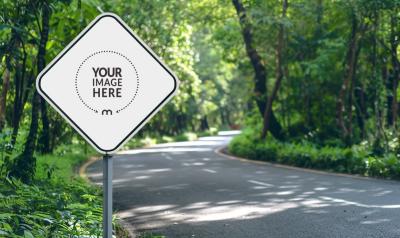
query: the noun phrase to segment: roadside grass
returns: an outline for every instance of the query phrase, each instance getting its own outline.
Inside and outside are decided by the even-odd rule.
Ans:
[[[42,180],[50,178],[48,177],[53,177],[56,179],[66,179],[68,180],[75,177],[76,179],[80,179],[76,175],[75,170],[88,159],[89,155],[82,154],[78,153],[77,154],[70,153],[62,155],[42,155],[37,157],[36,178],[38,180]]]
[[[73,167],[85,159],[85,156],[71,155],[58,156],[52,155],[37,156],[37,171],[34,182],[28,185],[23,183],[18,180],[8,178],[0,180],[0,235],[7,237],[87,237],[96,236],[100,235],[101,227],[101,218],[102,210],[101,195],[98,189],[88,185],[82,180],[73,176]]]
[[[70,150],[66,153],[61,153],[57,155],[38,155],[36,173],[34,182],[28,185],[24,184],[17,180],[9,178],[0,179],[0,237],[26,238],[37,237],[100,237],[102,232],[102,195],[101,190],[97,187],[89,184],[75,173],[80,164],[86,161],[89,155],[86,155],[80,151],[72,152]],[[117,232],[118,237],[128,237],[126,233],[114,217],[114,227]]]
[[[35,180],[30,184],[24,184],[18,180],[7,178],[0,178],[0,237],[26,238],[39,237],[102,237],[102,194],[101,189],[88,183],[77,175],[78,168],[90,157],[98,154],[87,145],[76,141],[71,144],[58,147],[53,154],[45,155],[37,155]],[[186,132],[172,137],[165,136],[153,138],[147,137],[140,139],[133,139],[128,143],[127,148],[133,148],[147,146],[158,143],[194,140],[198,138],[195,133]],[[126,238],[128,234],[114,217],[114,228],[117,232],[117,237]],[[165,236],[146,233],[139,237],[146,238],[165,238]],[[217,133],[217,129],[213,129],[201,135],[213,135]]]
[[[319,146],[309,142],[281,142],[269,137],[265,140],[261,140],[258,133],[254,131],[251,128],[244,131],[233,139],[228,146],[228,152],[234,155],[254,160],[258,160],[284,164],[294,166],[343,173],[391,179],[400,179],[400,161],[395,153],[388,153],[381,155],[376,155],[370,150],[361,146],[354,146],[350,148],[344,148],[329,146]]]

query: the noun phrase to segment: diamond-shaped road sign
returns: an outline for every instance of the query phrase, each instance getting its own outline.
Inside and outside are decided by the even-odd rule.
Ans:
[[[177,91],[179,82],[172,72],[138,36],[116,15],[109,13],[105,13],[100,15],[85,28],[38,76],[36,84],[38,92],[92,145],[100,152],[105,153],[115,152],[119,148],[141,128]]]

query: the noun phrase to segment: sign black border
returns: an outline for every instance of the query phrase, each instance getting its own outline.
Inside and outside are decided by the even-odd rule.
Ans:
[[[85,30],[77,39],[74,39],[72,44],[59,56],[57,56],[57,59],[49,65],[43,73],[41,73],[38,79],[38,84],[40,92],[46,97],[46,99],[50,100],[55,107],[83,134],[98,150],[106,153],[115,151],[128,139],[135,133],[137,129],[144,125],[142,124],[147,121],[177,90],[178,80],[170,70],[163,64],[160,61],[148,48],[148,47],[139,40],[137,38],[117,17],[112,14],[104,13],[93,22],[91,23],[90,27]],[[174,80],[174,87],[172,91],[149,113],[132,131],[128,133],[120,143],[112,149],[107,150],[103,149],[99,146],[73,121],[42,89],[41,85],[41,81],[44,76],[78,41],[104,17],[110,17],[114,19],[134,38],[136,42],[140,44],[153,58]]]

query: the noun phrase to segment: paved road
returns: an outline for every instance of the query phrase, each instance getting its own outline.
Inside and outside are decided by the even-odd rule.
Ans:
[[[148,230],[165,235],[169,238],[193,237],[208,238],[245,238],[306,237],[315,238],[346,237],[375,237],[396,238],[400,237],[400,182],[353,178],[288,169],[230,159],[216,154],[214,150],[229,142],[230,135],[212,137],[205,137],[195,142],[187,142],[158,145],[152,148],[129,151],[115,157],[114,164],[114,205],[120,216],[139,230]],[[93,181],[101,182],[101,162],[96,162],[86,170]]]

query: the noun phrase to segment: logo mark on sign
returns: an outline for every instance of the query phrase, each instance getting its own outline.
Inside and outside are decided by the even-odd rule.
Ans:
[[[139,76],[136,68],[131,59],[116,51],[110,50],[104,50],[92,53],[82,61],[77,70],[75,80],[75,91],[83,106],[97,114],[103,116],[111,116],[121,112],[132,104],[139,90]]]

